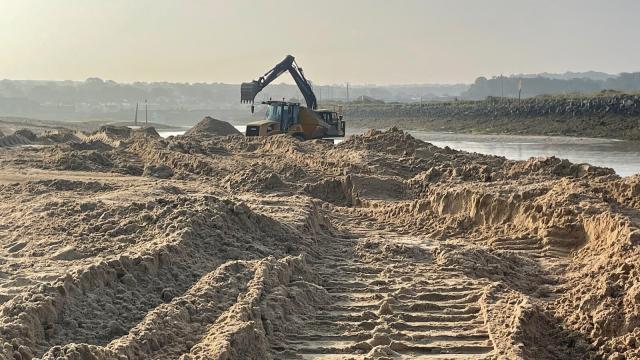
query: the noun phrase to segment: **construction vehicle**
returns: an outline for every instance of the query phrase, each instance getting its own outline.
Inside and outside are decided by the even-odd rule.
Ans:
[[[241,83],[241,103],[251,103],[251,111],[254,112],[254,103],[256,95],[277,78],[285,72],[289,72],[297,85],[305,100],[306,107],[294,102],[280,101],[271,100],[262,102],[267,108],[265,119],[247,124],[246,136],[266,136],[278,134],[289,134],[301,140],[319,139],[345,136],[345,122],[341,113],[327,109],[317,109],[317,100],[310,83],[305,77],[302,69],[296,64],[293,56],[289,55],[285,59],[257,80],[247,83]]]

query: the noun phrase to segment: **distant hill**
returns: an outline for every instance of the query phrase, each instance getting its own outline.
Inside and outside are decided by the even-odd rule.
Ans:
[[[240,103],[240,84],[145,82],[123,83],[97,78],[89,78],[84,81],[44,81],[0,80],[0,116],[11,116],[53,120],[76,121],[100,120],[115,121],[133,121],[137,103],[139,107],[138,120],[145,119],[145,104],[149,107],[148,120],[173,125],[193,125],[205,116],[210,116],[236,124],[242,124],[253,119],[248,105]],[[335,85],[315,85],[314,90],[320,102],[336,100],[356,99],[363,96],[385,101],[415,102],[456,97],[468,88],[469,84],[426,84],[390,86],[384,85],[350,85],[348,93],[346,83]],[[303,99],[296,85],[277,83],[265,88],[256,98],[257,103],[270,99]]]
[[[564,73],[550,73],[546,72],[535,74],[516,74],[508,76],[514,78],[536,78],[540,77],[543,78],[563,80],[580,79],[587,79],[599,81],[603,81],[608,79],[617,77],[618,75],[601,72],[594,71],[578,72],[573,72],[569,71]]]
[[[238,125],[247,123],[263,115],[264,109],[258,104],[262,101],[272,99],[304,99],[295,85],[282,83],[272,84],[259,93],[256,99],[256,114],[251,114],[249,105],[240,103],[240,84],[145,82],[123,83],[93,77],[82,81],[0,80],[0,116],[65,121],[99,121],[106,122],[133,121],[137,103],[139,108],[138,120],[177,126],[191,126],[204,117],[209,116]],[[314,90],[320,103],[365,99],[376,101],[408,103],[455,100],[459,98],[474,99],[483,99],[490,96],[518,97],[518,81],[523,80],[522,97],[529,97],[545,94],[592,93],[608,89],[624,91],[640,91],[640,73],[626,73],[614,75],[594,71],[557,74],[549,73],[511,75],[507,77],[477,78],[473,84],[358,85],[354,84],[314,85]]]
[[[569,94],[575,93],[590,94],[606,90],[614,90],[626,92],[640,92],[640,72],[630,73],[622,73],[618,75],[600,80],[590,78],[585,76],[581,77],[561,78],[589,74],[596,76],[591,73],[566,73],[559,77],[547,77],[541,76],[529,77],[525,75],[504,77],[496,76],[490,79],[480,77],[462,94],[462,98],[480,100],[490,96],[497,97],[506,97],[517,98],[519,94],[519,85],[522,85],[521,97],[524,98],[542,95]]]

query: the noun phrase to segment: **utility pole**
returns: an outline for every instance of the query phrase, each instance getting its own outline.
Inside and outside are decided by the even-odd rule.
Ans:
[[[148,124],[148,103],[146,98],[145,101],[145,124]]]
[[[501,82],[500,80],[501,88],[501,98],[504,98],[504,93],[503,78],[503,74],[501,74],[500,76]]]
[[[349,99],[349,84],[347,81],[346,86],[346,98],[347,104],[350,100]]]
[[[520,103],[521,100],[521,93],[522,89],[523,81],[522,79],[519,79],[518,84],[518,99]]]
[[[138,103],[136,103],[135,114],[134,121],[134,125],[137,126],[138,114]]]

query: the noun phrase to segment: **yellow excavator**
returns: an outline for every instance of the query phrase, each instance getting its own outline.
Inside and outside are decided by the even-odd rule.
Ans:
[[[335,111],[324,109],[317,109],[317,99],[309,82],[305,77],[302,69],[297,65],[293,56],[288,55],[285,59],[257,80],[241,84],[241,103],[251,103],[251,111],[254,112],[254,103],[256,95],[277,78],[285,72],[289,72],[300,90],[306,102],[306,107],[294,102],[278,101],[271,100],[262,102],[267,108],[265,119],[247,124],[246,136],[268,136],[278,134],[289,134],[301,140],[319,139],[345,136],[345,122],[342,115]]]

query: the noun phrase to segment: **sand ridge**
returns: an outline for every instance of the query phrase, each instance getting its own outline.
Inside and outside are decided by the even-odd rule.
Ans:
[[[320,141],[302,142],[285,135],[262,138],[210,135],[160,138],[151,131],[103,130],[85,137],[36,137],[31,144],[0,148],[0,288],[0,353],[4,358],[85,359],[492,359],[637,358],[640,220],[637,177],[619,178],[612,170],[550,158],[520,161],[438,148],[394,128],[353,136],[336,146]]]

